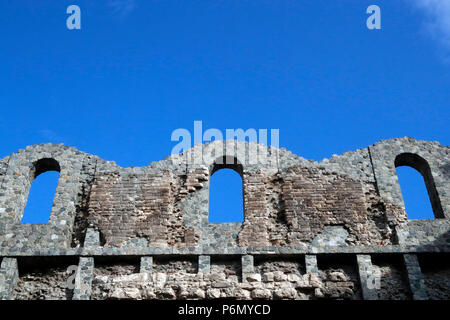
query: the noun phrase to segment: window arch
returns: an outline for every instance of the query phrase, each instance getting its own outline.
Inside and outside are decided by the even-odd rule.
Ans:
[[[56,160],[48,158],[44,158],[34,163],[30,175],[31,184],[26,205],[21,220],[21,224],[38,223],[48,223],[51,214],[51,210],[53,205],[53,201],[59,177],[60,169],[59,163]]]
[[[409,153],[402,153],[397,156],[395,160],[395,166],[397,170],[397,176],[399,176],[399,172],[398,167],[409,167],[416,170],[421,175],[423,179],[414,179],[415,183],[421,180],[425,183],[425,187],[427,191],[428,195],[428,200],[431,205],[432,211],[435,218],[444,218],[443,212],[438,193],[437,192],[432,174],[428,162],[417,154]],[[406,203],[405,194],[407,194],[405,186],[401,187],[405,204],[405,210],[408,206]],[[402,179],[398,179],[400,184],[403,179],[404,173],[411,176],[411,172],[406,172],[402,169],[400,173]],[[427,215],[420,214],[417,218],[423,218],[431,216],[431,214],[427,216]]]
[[[244,222],[243,197],[243,168],[239,161],[233,157],[224,156],[217,159],[214,164],[211,171],[211,176],[209,186],[209,223],[240,222]]]

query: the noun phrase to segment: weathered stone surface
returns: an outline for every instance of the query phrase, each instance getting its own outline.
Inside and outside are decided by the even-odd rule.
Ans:
[[[258,274],[247,274],[246,279],[247,281],[252,282],[261,282],[261,276],[258,272]]]
[[[72,299],[73,291],[68,285],[67,280],[68,276],[67,269],[58,267],[46,270],[36,270],[30,271],[21,276],[14,291],[15,295],[15,299],[24,300],[68,300]]]
[[[270,299],[271,297],[271,291],[267,289],[254,289],[251,294],[251,297],[255,299]]]
[[[279,289],[275,290],[273,295],[274,297],[274,299],[296,299],[297,297],[297,291],[293,288],[282,288],[284,289]]]
[[[212,288],[208,289],[206,294],[208,298],[213,299],[220,298],[221,294],[220,290],[219,289],[215,289]]]
[[[273,282],[274,280],[274,276],[273,272],[267,272],[263,274],[263,281],[266,282]]]
[[[448,260],[450,237],[450,148],[435,142],[421,141],[410,138],[400,138],[381,141],[367,148],[349,152],[316,162],[301,158],[284,149],[269,148],[259,144],[231,141],[199,144],[179,155],[174,155],[145,167],[122,168],[113,163],[63,145],[43,144],[28,147],[0,160],[0,256],[3,260],[0,272],[0,295],[2,299],[70,299],[205,299],[209,298],[264,299],[356,299],[366,298],[393,299],[448,299],[448,263],[438,268],[426,263],[438,255]],[[241,175],[243,184],[244,223],[208,223],[210,176],[222,168],[232,168]],[[436,219],[408,221],[395,168],[404,164],[417,169],[423,176]],[[50,170],[58,171],[60,175],[49,222],[45,224],[20,224],[30,186],[37,175]],[[45,257],[52,259],[76,257],[75,266],[78,270],[73,293],[61,283],[68,274],[40,262],[45,272],[21,272],[21,257]],[[329,265],[325,260],[339,256],[347,258]],[[368,295],[367,287],[373,284],[379,286]],[[232,163],[219,163],[224,159],[233,159]],[[375,281],[372,275],[381,275],[380,281]],[[376,260],[383,255],[395,258]]]

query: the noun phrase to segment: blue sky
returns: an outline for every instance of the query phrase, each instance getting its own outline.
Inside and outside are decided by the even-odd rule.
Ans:
[[[438,0],[392,0],[236,1],[152,1],[135,0],[73,1],[26,0],[1,2],[0,98],[2,114],[0,118],[0,155],[5,156],[27,145],[44,142],[64,143],[125,166],[144,166],[169,154],[176,143],[170,140],[171,132],[179,127],[193,130],[193,120],[202,120],[204,128],[244,128],[279,128],[280,145],[306,158],[317,160],[347,151],[365,147],[381,139],[407,136],[449,144],[450,58],[450,2]],[[382,30],[366,29],[366,8],[373,3],[381,7]],[[66,25],[66,7],[76,3],[81,9],[81,30],[67,30]]]

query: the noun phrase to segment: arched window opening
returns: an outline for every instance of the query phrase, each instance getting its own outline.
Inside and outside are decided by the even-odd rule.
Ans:
[[[42,159],[34,163],[33,169],[30,175],[33,180],[32,181],[24,213],[22,217],[21,224],[40,223],[48,223],[50,217],[53,204],[54,195],[55,195],[59,177],[60,168],[58,162],[53,159]]]
[[[431,170],[426,160],[416,154],[408,153],[404,153],[397,156],[395,160],[395,165],[398,179],[400,184],[406,212],[409,219],[423,219],[442,218],[444,217],[440,201],[434,182]]]
[[[227,223],[244,222],[243,197],[243,184],[242,177],[243,169],[241,164],[235,158],[229,157],[225,157],[218,159],[213,167],[209,187],[210,196],[209,197],[209,223]]]

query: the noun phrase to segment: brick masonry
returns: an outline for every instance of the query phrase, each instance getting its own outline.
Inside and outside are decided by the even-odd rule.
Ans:
[[[24,298],[26,293],[17,293],[16,284],[21,278],[21,258],[80,257],[72,299],[106,298],[153,299],[196,299],[229,297],[239,299],[369,299],[407,297],[414,299],[436,298],[449,296],[448,290],[427,288],[427,284],[434,284],[432,269],[427,269],[426,278],[421,274],[419,254],[442,254],[448,260],[450,237],[450,201],[448,193],[450,185],[450,148],[436,142],[419,141],[409,137],[381,141],[367,148],[349,152],[316,162],[299,157],[284,149],[275,149],[256,144],[232,141],[198,144],[183,154],[173,155],[144,167],[121,168],[114,163],[63,145],[46,144],[30,146],[0,160],[0,255],[3,259],[0,274],[0,294],[3,299]],[[222,168],[232,168],[241,175],[243,183],[244,223],[208,223],[210,176]],[[395,170],[400,165],[412,166],[423,175],[436,219],[426,220],[408,220]],[[20,224],[30,187],[35,177],[48,170],[60,171],[60,175],[49,222],[45,224]],[[114,260],[138,258],[140,267],[134,272],[118,267],[106,275],[96,275],[96,261],[102,257]],[[254,259],[260,260],[277,257],[266,272],[254,267]],[[158,270],[154,271],[154,258],[167,257],[178,262],[158,264]],[[372,259],[381,255],[390,257],[380,266],[372,265]],[[288,266],[293,257],[305,268],[297,271]],[[384,274],[381,282],[368,283],[380,272]],[[231,261],[217,266],[215,257]],[[330,265],[319,262],[337,258],[337,262]],[[437,276],[441,279],[446,273],[448,263]],[[340,265],[340,257],[349,257],[350,265],[346,262]],[[394,261],[404,261],[402,266],[389,264]],[[62,275],[58,274],[52,281],[58,282]],[[382,283],[382,288],[372,288],[378,283]]]

